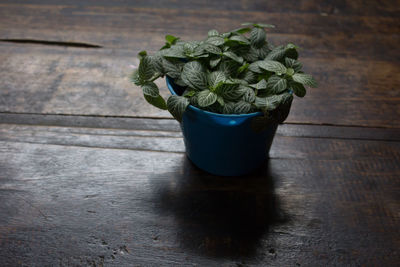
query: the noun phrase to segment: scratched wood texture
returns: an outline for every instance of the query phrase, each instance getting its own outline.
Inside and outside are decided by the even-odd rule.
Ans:
[[[400,259],[400,103],[400,53],[398,48],[400,28],[400,5],[398,1],[340,0],[336,1],[298,0],[285,1],[237,0],[232,1],[94,0],[0,0],[0,266],[398,266]],[[296,99],[287,122],[279,127],[267,162],[257,171],[244,177],[229,178],[210,175],[193,166],[186,157],[179,125],[170,115],[146,104],[138,87],[131,85],[128,76],[138,61],[136,54],[141,50],[156,51],[163,43],[163,36],[168,33],[187,39],[201,39],[209,29],[228,30],[248,20],[277,24],[278,28],[268,34],[272,43],[293,42],[302,47],[301,55],[306,71],[312,73],[319,82],[321,88],[310,90],[304,99]],[[168,95],[161,79],[162,94]]]
[[[163,118],[170,117],[168,113],[147,107],[139,88],[130,84],[128,77],[133,67],[137,65],[136,53],[141,50],[155,51],[163,45],[163,36],[168,33],[180,36],[184,39],[203,39],[207,30],[214,27],[222,31],[239,26],[241,22],[249,20],[270,22],[279,26],[269,34],[271,43],[294,42],[302,48],[301,55],[307,72],[312,73],[319,82],[321,88],[308,91],[307,98],[295,101],[288,122],[322,124],[349,125],[377,127],[400,127],[400,91],[397,87],[400,83],[400,53],[398,49],[400,22],[398,1],[386,1],[378,4],[373,1],[295,1],[288,1],[283,4],[279,1],[200,1],[191,2],[183,1],[112,1],[7,1],[1,0],[0,5],[0,69],[1,75],[0,112],[91,115],[133,116]],[[96,48],[75,48],[76,43],[100,46]],[[40,41],[54,41],[57,46],[40,45]],[[158,82],[166,95],[164,81]],[[15,44],[11,41],[28,42]]]
[[[186,159],[180,132],[172,129],[154,130],[152,125],[163,125],[165,121],[141,120],[136,129],[116,129],[15,124],[2,124],[0,131],[0,191],[0,258],[4,266],[27,265],[153,266],[157,265],[246,266],[251,265],[296,266],[341,266],[345,265],[394,266],[398,263],[399,232],[400,140],[383,141],[342,138],[321,138],[289,135],[285,129],[278,131],[270,153],[270,160],[255,173],[242,178],[226,178],[209,175],[197,169]]]

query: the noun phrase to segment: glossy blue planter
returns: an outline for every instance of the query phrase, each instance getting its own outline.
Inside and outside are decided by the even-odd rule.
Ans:
[[[246,174],[254,170],[267,160],[269,151],[277,128],[277,124],[271,124],[263,131],[257,134],[251,127],[251,121],[254,117],[263,115],[261,112],[237,115],[227,115],[214,113],[202,110],[191,105],[189,105],[183,115],[181,126],[187,155],[192,162],[200,168],[212,174],[224,176],[238,176]],[[179,86],[176,86],[171,78],[166,79],[168,88],[173,95],[180,95],[182,90]]]

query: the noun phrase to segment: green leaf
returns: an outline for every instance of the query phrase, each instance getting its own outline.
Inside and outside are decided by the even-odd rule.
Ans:
[[[200,107],[206,107],[211,105],[215,103],[216,102],[218,97],[216,93],[209,91],[211,90],[203,90],[197,94],[197,101]]]
[[[215,36],[219,36],[219,32],[217,30],[213,29],[209,31],[208,32],[208,36],[210,37]]]
[[[245,64],[240,67],[239,68],[237,72],[239,74],[247,70],[249,66],[249,64],[247,63]]]
[[[171,35],[166,35],[165,37],[166,41],[172,45],[176,43],[177,40],[179,40],[179,38]]]
[[[224,51],[229,51],[233,52],[237,55],[242,56],[248,53],[250,46],[248,45],[244,45],[239,43],[235,41],[231,41],[231,40],[229,41],[236,44],[233,46],[225,47],[228,48]]]
[[[171,44],[167,42],[166,42],[164,46],[162,47],[161,47],[160,51],[166,49],[170,48],[171,46]]]
[[[189,88],[187,89],[186,89],[182,95],[182,96],[186,97],[190,97],[189,98],[195,95],[197,91]]]
[[[220,36],[223,38],[229,38],[232,34],[232,32],[225,32],[227,33],[222,33]]]
[[[207,88],[207,78],[202,66],[198,61],[192,61],[185,64],[182,71],[181,77],[184,82],[194,88],[199,90],[203,90]]]
[[[194,59],[204,58],[208,58],[209,56],[209,54],[208,53],[204,53],[200,54],[195,52],[195,53],[188,57],[192,57]]]
[[[260,68],[269,71],[274,72],[279,75],[286,73],[286,68],[284,65],[277,61],[269,60],[259,61],[258,65]]]
[[[252,83],[256,83],[258,79],[257,74],[249,70],[248,70],[245,74],[243,78],[243,80],[250,84]]]
[[[235,75],[237,71],[238,65],[235,61],[230,60],[226,61],[226,60],[219,65],[218,69],[219,71],[223,71],[226,75],[227,76],[231,76]]]
[[[293,44],[290,43],[286,46],[285,51],[285,56],[289,58],[296,59],[298,58],[297,46],[296,46]]]
[[[269,91],[274,94],[277,94],[283,92],[287,87],[287,80],[283,78],[274,75],[270,77],[267,82],[267,88],[271,90]]]
[[[289,43],[286,45],[286,49],[296,49],[299,47],[291,43]]]
[[[184,50],[182,45],[175,45],[171,47],[166,49],[162,50],[162,55],[165,57],[176,58],[185,59],[186,57],[185,53],[184,55]]]
[[[159,94],[159,90],[157,85],[153,82],[148,82],[143,85],[142,86],[143,94],[148,96],[156,98]]]
[[[189,57],[208,57],[208,55],[204,49],[204,45],[199,45],[195,46],[195,47],[193,52],[189,54]]]
[[[167,101],[167,105],[168,111],[172,114],[174,118],[180,122],[182,121],[182,117],[184,112],[189,104],[189,100],[185,97],[181,96],[173,95],[169,97]]]
[[[246,22],[244,23],[243,23],[240,25],[247,26],[259,27],[264,28],[275,28],[275,25],[270,24],[258,23],[254,23]]]
[[[164,73],[163,62],[163,57],[159,55],[152,55],[147,57],[149,57],[149,58],[154,71],[159,73],[163,75],[166,73]]]
[[[251,44],[257,48],[259,48],[263,46],[265,44],[266,40],[266,34],[263,28],[255,27],[251,30],[250,37]]]
[[[245,36],[241,35],[235,35],[231,36],[229,40],[238,42],[239,44],[248,45],[251,43],[249,41]]]
[[[210,44],[204,44],[203,49],[208,52],[212,54],[220,55],[222,52],[222,50],[217,46]]]
[[[225,100],[225,105],[223,107],[223,114],[232,114],[234,109],[234,103],[232,102],[226,102]]]
[[[211,59],[209,63],[211,68],[215,68],[219,63],[221,60],[221,58],[214,58],[216,59]]]
[[[223,38],[219,36],[213,36],[209,37],[206,41],[206,43],[212,44],[216,46],[218,46],[223,45],[225,41],[224,38]]]
[[[248,85],[248,82],[242,79],[236,78],[231,78],[224,83],[229,84],[244,85],[248,86],[246,85]]]
[[[198,61],[191,61],[186,63],[185,63],[183,67],[183,71],[190,72],[203,72],[204,70],[202,64]]]
[[[296,60],[291,58],[285,57],[285,63],[286,67],[291,68],[296,72],[300,71],[302,68],[302,64],[298,61]]]
[[[265,43],[262,47],[258,48],[256,48],[256,52],[258,56],[258,58],[263,59],[265,59],[270,51],[269,47],[267,43]]]
[[[145,81],[149,80],[153,77],[154,73],[154,70],[152,65],[151,60],[149,57],[145,56],[140,61],[140,63],[138,69],[139,76],[140,80]]]
[[[275,25],[269,24],[258,23],[257,25],[258,27],[267,28],[275,28]]]
[[[246,85],[246,86],[250,84],[245,80],[242,78],[229,78],[227,82],[227,83],[241,85]]]
[[[278,46],[274,48],[273,48],[271,52],[267,55],[266,59],[271,60],[273,60],[278,61],[283,60],[284,57],[286,52],[286,48],[283,46]]]
[[[230,101],[234,101],[242,97],[245,92],[246,92],[247,88],[248,87],[243,86],[239,86],[235,84],[222,84],[218,89],[218,93],[225,99]]]
[[[317,87],[317,83],[313,77],[311,75],[299,73],[297,73],[292,76],[292,78],[293,80],[304,85],[312,87]]]
[[[267,43],[264,44],[264,45],[259,48],[253,46],[253,45],[242,55],[246,61],[251,62],[256,62],[256,61],[261,59],[265,59],[268,54],[270,51],[269,47]]]
[[[199,107],[197,99],[198,99],[197,96],[197,92],[196,94],[189,98],[190,104],[194,106]]]
[[[225,82],[227,78],[226,77],[225,73],[221,71],[214,71],[208,75],[208,83],[211,88],[215,88],[221,83]]]
[[[233,109],[233,113],[236,114],[244,114],[248,113],[251,109],[251,104],[245,101],[239,101],[235,103],[234,104]]]
[[[260,58],[259,55],[258,49],[253,46],[250,46],[250,47],[246,52],[242,54],[243,58],[248,62],[253,62],[253,63],[259,59]]]
[[[136,69],[132,74],[130,78],[131,78],[131,80],[135,85],[139,86],[143,85],[142,81],[140,80],[139,75],[138,69]]]
[[[234,33],[243,34],[248,32],[251,31],[251,28],[247,27],[243,27],[236,29],[230,32]]]
[[[184,82],[181,78],[180,75],[179,77],[174,79],[174,83],[179,86],[183,87],[190,86]]]
[[[147,56],[147,53],[144,49],[142,52],[141,50],[138,54],[138,58],[141,59],[146,56]]]
[[[180,67],[177,65],[173,63],[167,59],[163,58],[162,62],[163,66],[163,67],[165,74],[174,79],[176,79],[180,77],[181,73]]]
[[[247,89],[244,94],[242,98],[245,101],[249,103],[253,103],[255,100],[255,96],[256,98],[254,90],[251,87],[247,87]]]
[[[258,90],[263,90],[267,89],[267,85],[268,87],[266,80],[264,79],[262,79],[256,84],[249,85],[252,87]]]
[[[263,72],[260,68],[259,64],[261,64],[259,63],[264,61],[257,61],[255,62],[254,62],[250,64],[248,69],[253,72],[257,73],[261,73]]]
[[[290,68],[287,68],[286,75],[291,76],[295,73],[294,69]]]
[[[295,94],[296,95],[299,97],[304,97],[306,93],[306,90],[304,86],[300,83],[295,82],[291,82],[289,85],[289,87]]]
[[[261,109],[271,111],[276,109],[281,103],[284,99],[283,94],[279,95],[274,95],[266,97],[256,97],[255,103],[256,107],[260,108]]]
[[[227,51],[223,53],[223,55],[239,63],[240,64],[244,63],[243,62],[243,58],[230,51]]]
[[[157,97],[153,97],[148,95],[144,95],[144,97],[148,103],[152,104],[153,105],[158,108],[165,110],[167,109],[167,106],[165,101],[159,94]]]
[[[202,107],[201,109],[214,113],[222,113],[223,107],[216,101],[214,104],[207,107]]]
[[[217,102],[223,107],[225,104],[223,97],[219,96],[217,98]]]
[[[285,56],[289,58],[296,59],[298,58],[298,53],[296,49],[297,48],[296,46],[292,44],[289,44],[285,46],[280,45],[282,46],[275,47],[267,56],[266,59],[274,60],[279,61],[283,61],[285,57]]]
[[[195,52],[195,50],[198,46],[199,45],[195,42],[185,42],[183,46],[183,50],[185,55],[190,56]]]

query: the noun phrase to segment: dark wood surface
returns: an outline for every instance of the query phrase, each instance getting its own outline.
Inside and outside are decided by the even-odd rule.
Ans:
[[[400,262],[400,52],[400,1],[249,1],[245,0],[227,1],[104,1],[0,0],[0,266],[359,266],[398,266]],[[305,99],[295,99],[288,121],[279,127],[267,162],[257,171],[244,177],[233,178],[212,176],[198,169],[187,160],[179,125],[169,114],[146,105],[138,87],[130,84],[128,76],[138,63],[137,52],[144,49],[154,51],[162,46],[164,34],[174,34],[186,39],[201,39],[211,27],[224,32],[249,20],[276,24],[278,28],[268,33],[272,43],[293,42],[303,48],[300,55],[306,69],[319,81],[320,88],[309,90]],[[168,94],[163,81],[158,81],[164,95]]]

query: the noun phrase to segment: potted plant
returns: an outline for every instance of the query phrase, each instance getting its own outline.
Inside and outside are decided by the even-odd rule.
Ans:
[[[140,63],[138,68],[132,75],[132,81],[142,88],[145,99],[151,104],[159,108],[168,110],[181,125],[187,154],[193,163],[202,169],[217,175],[243,175],[253,170],[266,160],[277,126],[287,118],[294,95],[302,98],[306,93],[305,86],[316,87],[316,83],[312,76],[301,72],[302,65],[298,60],[297,47],[291,43],[274,47],[267,42],[265,28],[273,28],[273,25],[267,24],[243,23],[243,27],[222,34],[215,30],[210,30],[206,39],[202,41],[182,41],[176,37],[167,34],[165,45],[153,55],[147,55],[146,50],[139,53]],[[155,80],[165,76],[171,95],[166,102],[160,94]]]

